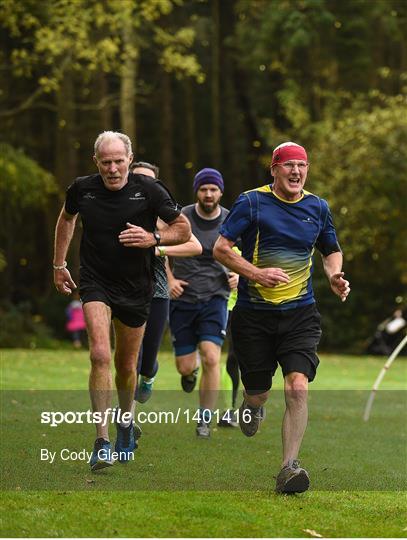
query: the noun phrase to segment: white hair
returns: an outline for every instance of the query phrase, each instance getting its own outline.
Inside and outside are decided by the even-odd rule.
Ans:
[[[290,146],[301,146],[298,144],[290,141],[281,144],[277,146],[274,150],[275,151],[283,147]]]
[[[118,139],[122,141],[125,147],[126,155],[129,156],[132,152],[132,146],[130,138],[126,135],[122,133],[113,131],[105,131],[100,133],[95,142],[94,147],[94,153],[97,158],[99,154],[99,150],[101,146],[104,142]]]

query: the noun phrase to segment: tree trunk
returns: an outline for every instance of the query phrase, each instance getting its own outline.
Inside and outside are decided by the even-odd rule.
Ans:
[[[190,78],[184,79],[185,101],[185,111],[186,133],[187,138],[186,142],[187,154],[187,168],[190,172],[191,176],[191,185],[192,183],[192,177],[196,174],[198,166],[198,158],[196,134],[196,122],[194,106],[193,83]]]
[[[57,127],[55,163],[55,175],[60,185],[64,189],[70,184],[77,175],[77,149],[75,143],[75,128],[76,124],[75,111],[74,83],[72,73],[67,71],[61,83],[57,96]]]
[[[57,94],[57,127],[56,150],[55,167],[56,177],[64,192],[68,185],[70,185],[78,175],[77,164],[76,125],[74,82],[72,72],[66,71]],[[74,280],[78,279],[79,265],[79,252],[80,234],[77,229],[72,240],[69,255],[70,270]],[[54,214],[51,220],[55,225],[60,208],[55,208]],[[50,235],[49,242],[52,246],[54,232],[53,227],[48,230]]]
[[[212,127],[212,152],[213,166],[216,168],[220,168],[221,164],[221,157],[222,153],[221,149],[220,126],[220,23],[219,0],[212,0],[212,20],[213,24],[212,29],[212,67],[211,90]]]
[[[160,168],[162,171],[162,176],[164,181],[173,194],[173,195],[177,197],[176,187],[174,183],[174,169],[173,146],[173,96],[171,75],[163,70],[162,73],[161,98],[162,109],[161,120],[161,145]]]
[[[108,83],[106,75],[103,71],[99,71],[96,76],[95,92],[98,97],[98,101],[104,104],[100,110],[99,119],[101,130],[110,130],[112,125],[112,110],[111,106],[107,100],[108,99],[109,89]]]
[[[121,71],[120,90],[120,112],[121,130],[130,137],[133,147],[135,153],[137,143],[136,138],[136,83],[138,67],[139,52],[135,45],[135,41],[134,30],[131,17],[124,19],[122,33],[123,41],[124,59]]]

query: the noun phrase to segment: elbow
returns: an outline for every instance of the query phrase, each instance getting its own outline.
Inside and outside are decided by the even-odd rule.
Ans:
[[[180,243],[185,243],[189,241],[190,241],[192,232],[189,223],[185,223],[183,226],[182,231],[180,237],[181,235]]]
[[[223,248],[219,245],[218,241],[217,241],[214,246],[213,251],[213,255],[216,260],[221,263],[224,264],[225,260],[225,252]]]

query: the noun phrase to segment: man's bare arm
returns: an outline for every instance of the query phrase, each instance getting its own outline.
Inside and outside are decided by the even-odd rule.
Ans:
[[[258,268],[246,260],[240,255],[233,251],[234,242],[222,236],[219,236],[214,246],[213,253],[214,257],[225,266],[240,275],[250,280],[258,283],[266,287],[274,287],[280,283],[289,283],[289,276],[280,268]]]
[[[191,228],[189,222],[186,217],[181,214],[167,226],[160,234],[161,238],[161,244],[170,246],[184,243],[191,239]],[[127,223],[127,228],[119,234],[119,240],[124,246],[129,247],[148,248],[156,245],[156,240],[153,233],[146,230],[140,227]]]
[[[344,272],[340,271],[342,270],[343,256],[341,252],[334,252],[327,256],[322,256],[324,269],[326,275],[328,279],[332,290],[335,294],[341,298],[342,302],[346,300],[348,295],[350,291],[349,281],[344,279]]]
[[[63,206],[56,225],[55,233],[54,254],[53,266],[54,264],[54,283],[56,288],[60,293],[68,295],[71,294],[73,289],[76,289],[76,285],[72,279],[70,273],[66,267],[64,267],[68,249],[74,233],[77,215],[72,215],[66,212]],[[60,267],[56,269],[55,267]]]

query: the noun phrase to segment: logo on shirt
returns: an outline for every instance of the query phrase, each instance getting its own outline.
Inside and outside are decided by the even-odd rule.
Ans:
[[[84,200],[85,199],[96,199],[96,196],[89,192],[88,192],[83,195]]]
[[[146,198],[141,192],[137,192],[131,197],[129,197],[129,200],[145,200]]]

